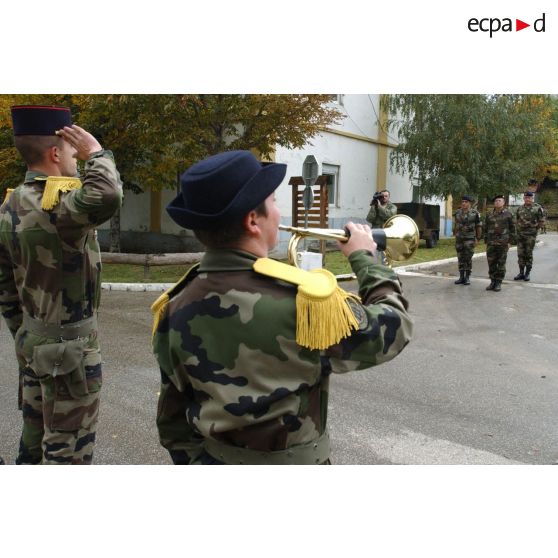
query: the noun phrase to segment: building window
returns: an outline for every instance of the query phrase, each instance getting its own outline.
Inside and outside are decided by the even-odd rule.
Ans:
[[[335,103],[341,106],[343,106],[344,103],[343,102],[344,95],[342,94],[329,94],[331,102]]]
[[[326,176],[327,178],[328,202],[330,206],[338,206],[339,173],[340,167],[336,165],[322,164],[322,174]]]

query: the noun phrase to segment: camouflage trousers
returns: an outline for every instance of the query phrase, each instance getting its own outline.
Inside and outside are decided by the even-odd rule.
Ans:
[[[23,420],[22,434],[16,464],[92,464],[102,382],[101,359],[95,332],[90,335],[84,346],[82,361],[78,367],[69,373],[54,376],[39,369],[30,357],[34,343],[29,338],[36,340],[36,336],[20,330],[16,336],[16,351],[22,373],[21,384],[21,405]]]
[[[475,242],[474,238],[472,239],[465,239],[456,237],[455,246],[457,254],[458,262],[458,271],[472,271],[472,258],[474,254]]]
[[[519,234],[517,241],[517,246],[518,264],[521,268],[527,266],[532,267],[533,261],[533,252],[536,241],[536,235],[523,235]]]
[[[500,281],[504,279],[506,271],[506,263],[509,244],[501,245],[488,244],[487,249],[487,257],[490,279]]]

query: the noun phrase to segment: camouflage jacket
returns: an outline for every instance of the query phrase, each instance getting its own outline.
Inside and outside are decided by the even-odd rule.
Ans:
[[[539,204],[533,203],[531,206],[523,205],[518,208],[516,213],[517,233],[523,235],[536,236],[538,229],[544,227],[545,220],[543,208]]]
[[[516,244],[516,228],[514,216],[506,207],[499,212],[495,210],[486,214],[483,225],[484,233],[484,239],[486,244],[499,245]]]
[[[479,212],[475,209],[471,209],[466,212],[459,208],[454,215],[454,223],[453,230],[456,237],[464,239],[472,239],[476,238],[480,239],[481,218]]]
[[[17,187],[0,209],[0,309],[14,337],[22,321],[22,311],[44,322],[57,325],[79,321],[93,315],[98,307],[100,298],[100,252],[94,228],[109,219],[121,205],[122,191],[119,175],[110,151],[100,151],[85,162],[85,172],[82,188],[60,194],[60,201],[51,211],[41,209],[45,174],[28,170],[23,184]]]
[[[295,342],[297,286],[255,273],[252,268],[257,257],[238,250],[206,252],[195,276],[171,299],[154,335],[153,348],[161,370],[161,390],[158,404],[157,423],[161,444],[168,449],[175,463],[195,463],[203,452],[203,439],[209,437],[229,445],[263,451],[277,451],[313,441],[326,431],[329,374],[366,369],[394,358],[409,342],[412,332],[412,324],[397,276],[391,269],[375,264],[365,250],[351,254],[350,263],[358,278],[363,305],[358,307],[360,330],[325,351],[305,349]]]
[[[366,219],[371,225],[374,228],[382,228],[385,222],[391,217],[397,214],[397,207],[393,203],[389,202],[384,206],[378,204],[374,204],[371,206]]]

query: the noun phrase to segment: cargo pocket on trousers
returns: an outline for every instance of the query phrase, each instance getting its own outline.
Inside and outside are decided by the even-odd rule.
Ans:
[[[100,399],[100,391],[102,383],[101,361],[100,350],[96,348],[90,349],[85,347],[80,364],[75,370],[64,379],[60,377],[60,381],[65,383],[56,394],[51,424],[53,430],[65,432],[75,432],[81,429],[91,429],[97,423]]]
[[[90,381],[87,377],[86,367],[88,362],[90,369],[92,360],[101,362],[98,349],[89,350],[85,348],[87,341],[80,339],[53,344],[41,345],[34,347],[32,366],[44,386],[43,397],[44,424],[52,430],[67,432],[73,432],[83,429],[87,429],[97,420],[99,400],[98,393],[100,386],[96,368]]]

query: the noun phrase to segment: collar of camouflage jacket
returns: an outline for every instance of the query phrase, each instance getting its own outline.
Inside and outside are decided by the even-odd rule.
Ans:
[[[226,271],[237,271],[252,270],[254,263],[258,258],[253,254],[235,249],[226,249],[221,250],[208,250],[202,258],[199,268],[199,272]]]
[[[37,171],[28,170],[25,175],[24,183],[27,184],[33,183],[38,179],[46,179],[48,175],[43,172]]]
[[[25,175],[24,183],[27,184],[34,183],[38,181],[43,182],[49,177],[45,172],[39,171],[28,170]],[[77,174],[76,177],[67,177],[70,178],[78,178]]]

